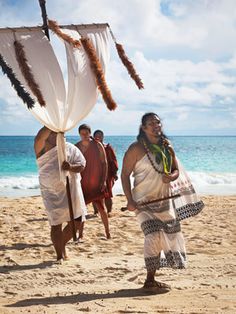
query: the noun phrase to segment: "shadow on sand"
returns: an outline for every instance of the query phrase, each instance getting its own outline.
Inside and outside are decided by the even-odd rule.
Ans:
[[[32,244],[24,243],[15,243],[10,246],[2,245],[0,245],[0,251],[15,250],[22,250],[30,248],[44,247],[48,247],[52,246],[51,242],[50,244],[46,244],[30,243]]]
[[[51,266],[56,262],[54,261],[46,261],[38,264],[24,265],[5,265],[0,267],[0,273],[8,273],[16,271],[20,271],[36,269],[43,269]]]
[[[96,293],[86,294],[81,293],[81,294],[66,296],[60,296],[40,298],[34,298],[22,300],[12,304],[5,306],[8,307],[24,307],[38,305],[44,305],[67,304],[71,304],[81,302],[85,302],[103,299],[122,298],[138,297],[154,295],[167,293],[170,291],[162,290],[156,291],[155,293],[143,289],[142,287],[138,289],[124,289],[113,292]]]

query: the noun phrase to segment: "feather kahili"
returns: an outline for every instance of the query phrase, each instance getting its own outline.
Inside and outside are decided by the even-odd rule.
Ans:
[[[0,65],[2,69],[3,74],[4,74],[7,76],[15,90],[16,90],[17,94],[27,106],[29,108],[27,109],[32,109],[34,107],[35,101],[25,89],[21,83],[16,77],[15,74],[12,69],[5,61],[1,54],[0,55]]]
[[[41,91],[38,85],[35,80],[32,72],[29,65],[28,64],[26,56],[23,45],[18,41],[14,41],[15,52],[17,61],[21,71],[30,89],[34,95],[37,99],[38,102],[42,107],[47,105],[44,99]]]
[[[128,58],[122,45],[117,43],[115,43],[118,54],[122,62],[127,69],[128,72],[131,77],[135,82],[139,89],[143,89],[144,87],[143,83],[141,79],[138,74],[137,74],[133,64],[132,63]]]
[[[73,46],[75,48],[81,48],[81,43],[89,59],[91,68],[94,74],[96,79],[96,83],[100,92],[101,92],[103,99],[106,104],[108,109],[110,110],[114,110],[117,106],[115,102],[112,97],[111,93],[107,85],[105,80],[105,76],[101,65],[99,60],[97,57],[96,52],[89,38],[81,38],[80,40],[76,40],[74,39],[70,36],[62,32],[59,26],[56,21],[50,20],[48,20],[48,25],[51,30],[55,33],[62,39]]]
[[[60,28],[56,21],[50,20],[48,20],[48,27],[59,37],[70,44],[73,45],[74,48],[80,48],[81,44],[79,40],[77,40],[73,39],[70,35],[63,33]]]
[[[81,38],[81,42],[86,53],[89,59],[91,68],[95,76],[97,85],[100,92],[101,92],[103,99],[106,104],[108,109],[110,110],[114,110],[117,106],[116,102],[113,99],[110,91],[105,80],[105,76],[100,62],[96,54],[95,48],[89,38]]]

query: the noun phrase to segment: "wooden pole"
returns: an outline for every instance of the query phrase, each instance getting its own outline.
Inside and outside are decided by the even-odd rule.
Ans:
[[[180,194],[177,194],[169,196],[162,198],[153,200],[141,203],[138,203],[137,206],[143,206],[158,202],[159,202],[169,199],[176,198],[181,196]],[[121,211],[126,211],[127,209],[127,207],[123,207],[122,206]]]
[[[46,3],[46,0],[39,0],[39,4],[41,9],[43,22],[43,26],[42,27],[45,33],[45,34],[50,41],[48,26],[47,21]]]
[[[69,181],[69,177],[67,175],[66,177],[66,186],[67,194],[69,209],[70,216],[72,229],[73,240],[76,241],[77,239],[76,234],[76,230],[74,218],[73,207],[71,196],[70,185]]]
[[[72,229],[73,240],[76,241],[77,239],[76,234],[76,230],[74,218],[73,207],[72,201],[70,187],[69,178],[70,177],[66,176],[66,187],[68,202],[69,211]],[[43,23],[43,29],[48,39],[50,40],[48,27],[47,20],[46,4],[46,0],[39,0],[39,3],[41,8]]]
[[[104,30],[110,25],[107,23],[94,23],[92,24],[67,24],[59,25],[60,28],[64,29],[77,30],[75,31],[82,30],[89,30],[104,29]],[[11,30],[14,32],[20,32],[41,30],[42,28],[42,26],[23,26],[19,27],[10,27],[0,28],[0,32],[5,32],[9,30]]]

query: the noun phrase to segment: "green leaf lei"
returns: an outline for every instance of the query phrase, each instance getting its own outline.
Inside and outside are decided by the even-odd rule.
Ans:
[[[170,174],[171,173],[172,163],[172,156],[170,152],[166,146],[164,145],[151,144],[149,143],[148,147],[152,154],[154,154],[156,162],[157,162],[159,165],[161,161],[163,164],[164,173],[166,174]]]

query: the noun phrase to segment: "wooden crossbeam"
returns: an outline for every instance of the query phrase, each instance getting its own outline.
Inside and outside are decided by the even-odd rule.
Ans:
[[[95,30],[98,28],[104,28],[109,27],[109,24],[107,23],[94,23],[92,24],[75,24],[63,25],[59,25],[60,28],[62,28],[74,30],[78,30],[91,29]],[[19,32],[32,31],[43,29],[43,25],[41,26],[28,26],[16,27],[12,27],[0,28],[0,32],[6,32],[7,30],[11,30],[15,32]]]

